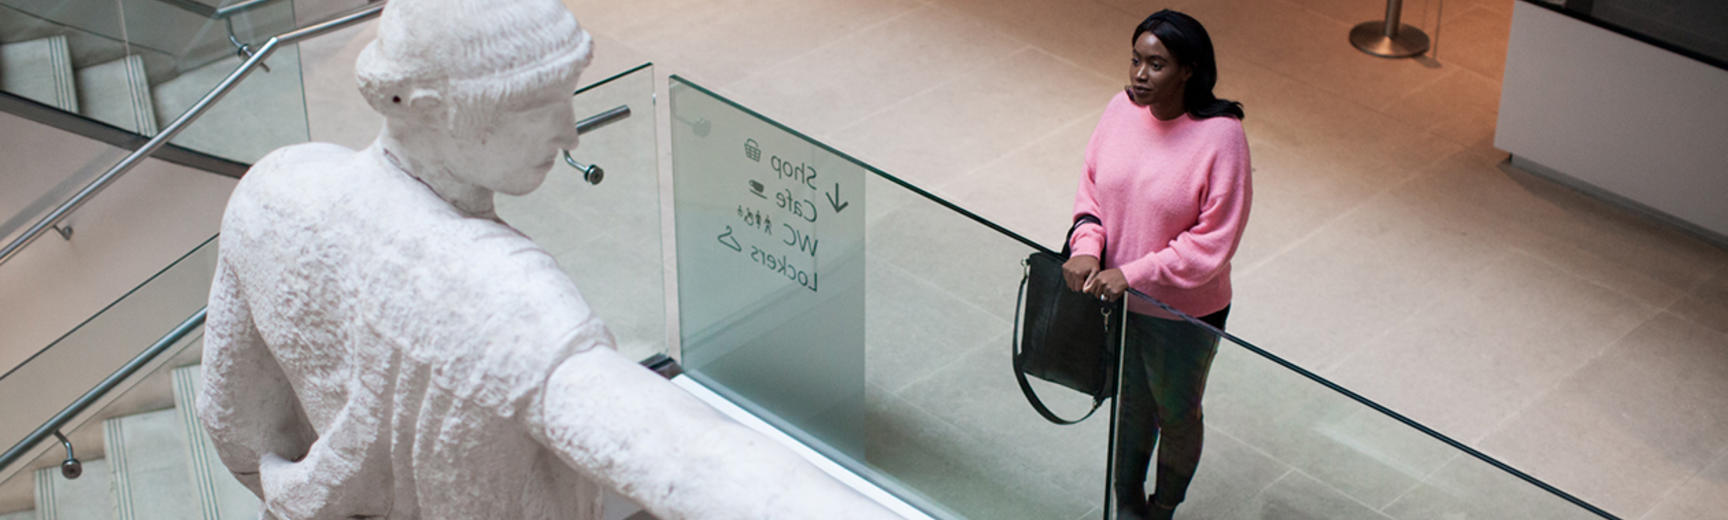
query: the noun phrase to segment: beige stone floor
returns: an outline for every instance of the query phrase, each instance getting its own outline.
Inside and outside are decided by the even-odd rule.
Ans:
[[[1434,58],[1390,61],[1361,55],[1344,41],[1350,25],[1382,15],[1384,3],[1370,0],[1181,0],[1165,4],[1124,0],[565,0],[599,42],[590,80],[651,60],[659,74],[678,73],[1046,245],[1060,242],[1082,149],[1103,103],[1120,88],[1131,27],[1152,10],[1170,6],[1193,13],[1210,28],[1221,54],[1220,96],[1242,100],[1255,169],[1255,213],[1238,259],[1232,333],[1627,519],[1728,518],[1728,256],[1728,251],[1501,164],[1507,155],[1491,146],[1511,0],[1410,1],[1406,20],[1440,34]],[[1065,430],[1038,424],[1005,374],[1011,298],[1001,301],[1002,272],[1014,278],[1024,248],[926,205],[906,205],[872,224],[871,311],[870,342],[871,462],[924,494],[972,517],[1096,518],[1102,490],[1102,420]],[[1224,346],[1207,403],[1211,427],[1206,462],[1184,513],[1196,518],[1485,518],[1574,517],[1538,493],[1237,347]],[[348,61],[365,37],[321,39],[302,48],[313,139],[362,144],[376,130],[354,119]],[[957,281],[965,255],[991,259],[980,282]],[[895,201],[894,187],[871,187],[871,205]],[[929,243],[936,266],[920,265],[909,251]],[[906,301],[921,302],[930,312],[906,312]],[[1060,448],[1016,452],[1032,442]]]

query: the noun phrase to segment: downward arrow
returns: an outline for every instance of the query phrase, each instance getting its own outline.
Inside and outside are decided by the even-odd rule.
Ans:
[[[833,208],[835,213],[838,214],[849,205],[849,202],[842,202],[838,200],[839,198],[840,185],[836,182],[834,191],[825,195]]]

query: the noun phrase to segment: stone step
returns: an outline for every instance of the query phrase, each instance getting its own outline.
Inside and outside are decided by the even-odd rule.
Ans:
[[[78,103],[71,58],[66,38],[63,34],[39,39],[0,45],[0,89],[39,102],[71,112],[78,112]]]
[[[202,518],[206,520],[259,518],[261,504],[254,494],[236,480],[219,459],[213,446],[196,413],[196,398],[202,383],[200,365],[176,368],[173,372],[173,387],[176,404],[176,418],[185,433],[184,437],[193,483],[198,495],[199,515],[185,518]]]
[[[59,466],[40,468],[34,472],[36,513],[38,520],[110,520],[115,518],[115,505],[112,497],[109,467],[105,459],[82,460],[83,475],[74,481],[63,478]]]
[[[197,511],[197,499],[185,455],[185,433],[174,409],[166,409],[104,420],[104,441],[116,511],[115,520],[193,518]]]
[[[143,59],[135,54],[124,58],[80,69],[75,74],[81,112],[88,117],[142,135],[154,135],[158,129],[154,106],[146,76]]]

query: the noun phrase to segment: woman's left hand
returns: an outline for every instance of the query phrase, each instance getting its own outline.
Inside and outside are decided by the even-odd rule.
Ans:
[[[1122,296],[1129,287],[1125,276],[1119,269],[1111,268],[1099,272],[1091,278],[1083,288],[1083,292],[1099,297],[1101,300],[1114,301]]]

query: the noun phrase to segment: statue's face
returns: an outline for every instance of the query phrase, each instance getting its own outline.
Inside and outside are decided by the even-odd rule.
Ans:
[[[548,89],[544,92],[521,96],[502,105],[490,129],[483,130],[476,136],[459,139],[452,159],[461,162],[452,171],[464,181],[496,192],[523,196],[539,187],[548,172],[559,160],[561,150],[574,149],[578,142],[574,116],[570,103],[570,89]]]

